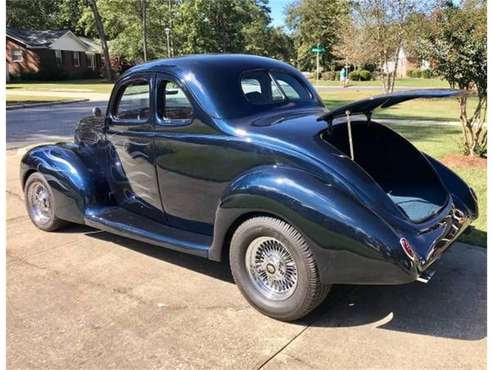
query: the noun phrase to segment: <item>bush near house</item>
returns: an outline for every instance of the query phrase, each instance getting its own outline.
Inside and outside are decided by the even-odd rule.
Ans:
[[[432,70],[430,69],[420,70],[422,69],[411,69],[406,72],[407,77],[416,78],[422,78],[429,79],[433,77],[434,75]]]
[[[339,79],[339,73],[336,71],[327,71],[322,73],[322,79],[324,80],[335,81]]]
[[[44,66],[37,72],[24,72],[23,74],[15,75],[10,75],[10,82],[31,81],[63,81],[67,80],[90,79],[101,78],[101,73],[98,71],[85,70],[80,72],[67,72],[60,68],[56,66]]]
[[[372,74],[367,70],[360,70],[359,72],[359,76],[361,81],[368,81],[372,79]]]
[[[372,79],[372,74],[367,70],[357,70],[349,73],[349,79],[353,81],[368,81]]]

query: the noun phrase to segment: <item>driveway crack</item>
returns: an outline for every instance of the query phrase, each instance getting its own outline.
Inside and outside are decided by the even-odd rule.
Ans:
[[[295,335],[278,350],[272,355],[268,358],[259,366],[255,369],[259,370],[263,368],[272,360],[286,348],[300,336],[309,328],[310,328],[313,323],[313,321],[312,321]]]
[[[16,198],[21,201],[24,201],[20,194],[17,193],[10,190],[6,190],[6,192],[7,194]]]

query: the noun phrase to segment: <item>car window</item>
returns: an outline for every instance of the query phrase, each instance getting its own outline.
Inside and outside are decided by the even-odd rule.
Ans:
[[[184,92],[177,84],[171,81],[163,81],[160,86],[161,105],[159,111],[161,114],[161,118],[170,120],[185,119],[191,119],[193,115],[193,108],[191,103]]]
[[[274,78],[280,87],[283,91],[286,97],[290,100],[307,100],[311,98],[309,91],[305,88],[299,80],[292,76],[286,73],[278,72],[271,72],[272,77]]]
[[[150,104],[149,83],[145,80],[141,80],[132,82],[125,86],[123,92],[120,96],[119,102],[118,102],[115,116],[119,119],[126,120],[132,120],[145,121],[148,119],[150,112]]]
[[[242,74],[241,81],[241,88],[246,100],[250,103],[258,105],[263,104],[276,104],[291,100],[310,100],[311,96],[307,88],[299,81],[294,77],[286,73],[261,71],[250,71]]]

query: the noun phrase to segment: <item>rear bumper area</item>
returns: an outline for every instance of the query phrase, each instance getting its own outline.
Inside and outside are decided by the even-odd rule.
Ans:
[[[432,264],[436,262],[444,253],[459,237],[469,226],[474,219],[464,211],[452,205],[448,213],[438,222],[434,225],[426,229],[420,231],[416,238],[415,237],[412,244],[416,253],[415,263],[419,280],[422,275],[423,277]],[[427,277],[422,278],[427,280]]]

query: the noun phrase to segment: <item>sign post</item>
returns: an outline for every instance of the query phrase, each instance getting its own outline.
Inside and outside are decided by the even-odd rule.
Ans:
[[[319,43],[317,46],[317,47],[312,48],[311,51],[316,54],[316,84],[317,88],[319,84],[319,62],[320,54],[326,52],[326,49],[322,47],[321,48]]]

